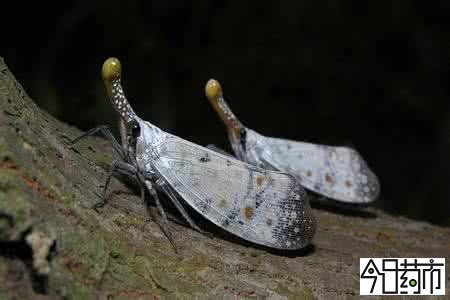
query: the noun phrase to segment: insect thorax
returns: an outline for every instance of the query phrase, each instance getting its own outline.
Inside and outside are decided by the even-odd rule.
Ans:
[[[157,149],[159,145],[165,141],[167,137],[167,134],[159,128],[146,121],[139,120],[140,134],[136,142],[136,159],[138,166],[142,169],[146,171],[151,171],[150,165],[153,160],[157,159],[158,155]]]
[[[265,165],[260,161],[261,153],[264,149],[263,145],[261,143],[260,135],[254,131],[250,129],[246,128],[245,139],[236,139],[230,132],[229,136],[230,142],[232,146],[234,152],[239,159],[248,163],[254,165],[261,167]]]

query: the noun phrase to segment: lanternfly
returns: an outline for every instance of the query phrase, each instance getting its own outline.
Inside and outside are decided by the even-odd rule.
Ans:
[[[286,172],[294,176],[303,186],[312,191],[333,199],[348,203],[359,204],[372,202],[379,195],[379,183],[377,177],[369,168],[366,162],[356,150],[346,147],[337,147],[294,141],[285,139],[266,137],[244,126],[236,117],[228,106],[222,95],[222,88],[218,81],[212,79],[206,84],[205,91],[207,97],[227,128],[229,139],[235,154],[242,161],[261,167]]]
[[[183,203],[189,206],[213,223],[236,236],[254,243],[278,249],[299,249],[310,243],[316,228],[315,220],[305,191],[293,176],[285,173],[260,168],[190,142],[166,132],[137,116],[126,99],[121,84],[121,64],[116,58],[110,58],[103,65],[102,74],[111,104],[120,117],[120,128],[122,144],[118,143],[107,129],[100,127],[93,129],[74,141],[77,142],[80,138],[97,133],[102,133],[109,139],[120,156],[120,160],[114,161],[103,191],[103,200],[98,206],[105,205],[105,194],[112,175],[118,173],[127,175],[136,180],[141,189],[141,196],[145,202],[144,192],[146,188],[154,199],[162,217],[161,228],[172,243],[173,241],[167,225],[167,217],[157,193],[164,193],[193,229],[201,231],[183,207]]]

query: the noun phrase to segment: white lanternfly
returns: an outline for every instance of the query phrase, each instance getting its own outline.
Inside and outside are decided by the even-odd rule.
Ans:
[[[205,218],[225,230],[241,238],[254,243],[278,249],[299,249],[309,244],[315,232],[316,224],[306,193],[292,175],[260,168],[190,142],[168,133],[138,117],[129,104],[123,92],[121,84],[121,64],[116,58],[110,58],[103,65],[102,74],[112,106],[120,116],[122,145],[117,142],[108,130],[103,127],[95,128],[82,136],[90,135],[100,132],[110,139],[122,159],[114,162],[103,191],[103,200],[98,206],[104,205],[106,189],[113,174],[118,173],[129,175],[137,181],[141,188],[141,198],[146,188],[153,197],[162,217],[161,228],[173,244],[167,225],[167,219],[157,193],[164,193],[190,225],[196,230],[201,231],[190,217],[177,196]]]
[[[234,152],[238,158],[248,163],[261,167],[286,172],[296,177],[303,186],[312,191],[333,199],[344,202],[356,204],[362,204],[371,202],[379,195],[379,183],[377,177],[369,168],[361,156],[356,150],[346,147],[337,147],[300,142],[284,139],[266,137],[244,126],[236,117],[228,106],[222,95],[222,90],[218,81],[212,79],[206,84],[205,92],[208,99],[221,118],[227,128],[230,142]]]

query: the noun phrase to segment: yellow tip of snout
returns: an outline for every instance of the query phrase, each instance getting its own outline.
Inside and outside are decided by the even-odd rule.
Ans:
[[[119,79],[121,75],[121,66],[120,61],[116,58],[111,57],[113,58],[108,58],[104,63],[102,69],[102,77],[106,84],[106,82],[110,82],[116,79]]]
[[[205,93],[208,99],[212,100],[222,97],[222,89],[220,84],[217,80],[213,79],[210,79],[207,83],[205,87]]]

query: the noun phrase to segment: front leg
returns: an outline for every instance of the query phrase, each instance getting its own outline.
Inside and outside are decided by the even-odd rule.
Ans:
[[[112,163],[111,167],[106,179],[103,189],[102,193],[101,200],[95,204],[94,204],[93,208],[95,209],[104,207],[107,204],[106,193],[112,178],[114,174],[121,174],[126,175],[130,177],[136,178],[137,171],[135,167],[134,166],[119,160],[114,160]]]
[[[98,134],[99,134],[105,137],[112,145],[114,149],[124,161],[128,161],[127,159],[128,153],[122,149],[124,149],[123,145],[121,146],[114,136],[112,134],[109,128],[105,125],[102,125],[91,129],[72,141],[69,146],[72,147],[78,142],[82,139],[88,136],[92,136]]]

